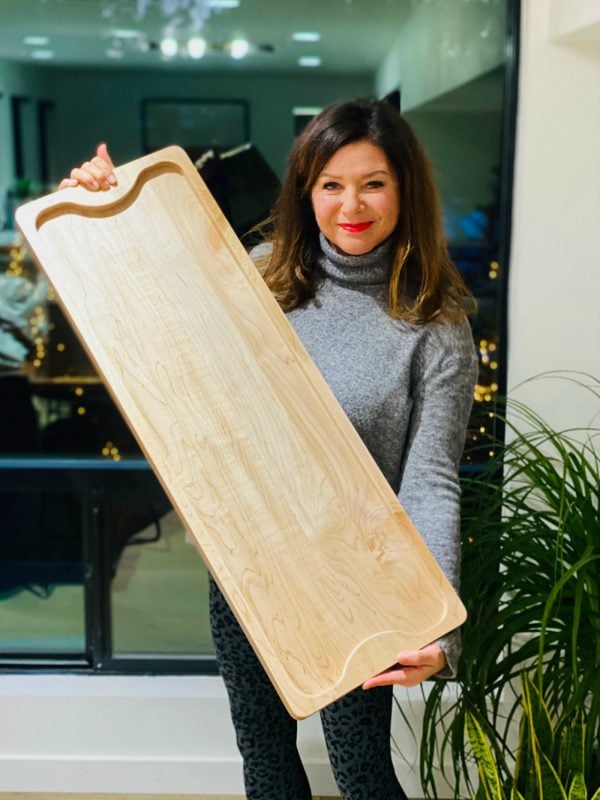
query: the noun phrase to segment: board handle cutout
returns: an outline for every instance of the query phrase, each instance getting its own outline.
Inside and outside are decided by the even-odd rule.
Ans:
[[[36,231],[40,230],[44,224],[53,219],[70,214],[89,218],[108,217],[115,216],[130,207],[136,201],[144,186],[149,180],[168,173],[178,174],[185,177],[183,171],[179,165],[172,162],[158,162],[140,171],[132,185],[129,189],[119,191],[119,185],[109,192],[119,192],[119,196],[111,198],[110,202],[98,205],[91,205],[87,203],[80,203],[69,200],[63,201],[57,196],[57,203],[42,210],[35,219]],[[89,192],[89,201],[98,199],[98,194]]]

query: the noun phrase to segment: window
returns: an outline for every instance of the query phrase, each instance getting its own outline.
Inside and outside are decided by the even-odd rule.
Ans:
[[[44,76],[44,101],[37,90],[1,84],[0,130],[12,131],[15,143],[1,141],[0,177],[4,182],[7,230],[0,230],[0,661],[9,666],[53,664],[100,671],[211,671],[215,667],[208,627],[207,573],[142,455],[47,286],[11,228],[13,207],[32,188],[12,178],[57,179],[70,163],[88,153],[102,119],[113,133],[115,149],[133,159],[147,146],[167,143],[165,138],[202,149],[218,135],[221,119],[232,137],[217,143],[237,150],[251,131],[253,148],[241,158],[236,186],[247,186],[257,163],[265,161],[273,173],[281,172],[291,140],[323,105],[337,100],[367,95],[402,62],[402,48],[383,57],[404,24],[415,47],[427,34],[457,71],[479,62],[474,51],[507,53],[507,61],[474,73],[445,91],[428,91],[419,102],[400,77],[378,93],[398,102],[430,155],[440,186],[451,253],[479,301],[480,312],[473,325],[482,367],[469,437],[479,450],[467,456],[466,470],[486,458],[491,446],[493,400],[503,389],[505,336],[503,322],[510,225],[511,162],[514,131],[518,2],[498,0],[494,3],[444,4],[380,4],[378,14],[352,22],[359,9],[349,9],[343,24],[357,24],[336,49],[336,73],[314,70],[290,77],[298,52],[280,76],[261,70],[245,73],[240,62],[229,73],[177,71],[172,62],[153,88],[146,85],[148,73],[137,68],[78,72],[66,67],[30,67],[23,81],[37,71]],[[444,37],[437,37],[441,15],[457,12],[467,28],[462,40],[470,55],[464,58],[452,37],[461,40],[460,24],[446,26]],[[74,127],[70,118],[70,97],[93,98],[93,113],[82,115]],[[236,199],[240,230],[255,222],[245,189]],[[434,50],[419,45],[432,67],[426,77],[413,68],[412,80],[439,79]],[[375,64],[356,74],[371,41],[376,41]],[[42,140],[28,137],[37,106]],[[206,135],[200,141],[191,134],[200,111]],[[155,91],[174,97],[158,104],[150,99]],[[5,163],[14,160],[13,176],[7,181]],[[338,36],[343,23],[338,16],[331,22]],[[259,201],[273,186],[259,186]],[[380,37],[371,35],[373,25],[378,25]],[[319,23],[327,24],[326,8]]]

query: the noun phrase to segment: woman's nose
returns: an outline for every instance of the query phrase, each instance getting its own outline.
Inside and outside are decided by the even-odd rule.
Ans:
[[[342,208],[345,213],[357,213],[362,208],[362,200],[360,194],[357,190],[348,189],[344,194],[342,201]]]

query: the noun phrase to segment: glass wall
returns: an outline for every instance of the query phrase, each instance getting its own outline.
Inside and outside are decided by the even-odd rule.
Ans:
[[[58,664],[96,670],[206,671],[215,669],[207,616],[207,572],[136,443],[70,327],[44,278],[39,274],[14,227],[14,206],[33,191],[15,167],[9,181],[7,166],[18,154],[4,139],[0,145],[0,191],[5,196],[0,234],[0,660],[9,665]],[[443,4],[444,26],[451,7],[457,13],[452,35],[459,38],[466,5],[472,21],[457,59],[473,67],[447,85],[431,65],[416,92],[420,68],[411,76],[393,47],[379,69],[352,75],[317,74],[309,79],[282,75],[207,75],[200,90],[192,73],[153,73],[150,92],[148,73],[140,71],[36,67],[34,85],[44,111],[37,150],[30,142],[22,153],[40,153],[40,180],[49,191],[48,176],[56,181],[69,165],[89,155],[89,138],[82,131],[102,130],[109,102],[108,128],[117,159],[139,156],[144,148],[140,125],[142,102],[159,96],[237,98],[247,107],[249,131],[255,146],[250,164],[260,165],[265,180],[242,173],[240,179],[247,188],[261,182],[257,197],[263,205],[282,170],[284,154],[310,109],[343,98],[389,93],[399,105],[431,156],[440,187],[451,254],[477,297],[480,311],[473,324],[480,357],[480,374],[468,441],[478,449],[466,451],[463,469],[473,468],[490,453],[494,399],[503,384],[503,303],[508,242],[505,221],[509,216],[510,118],[506,88],[515,65],[494,61],[490,40],[496,36],[496,52],[506,53],[506,32],[497,28],[505,16],[505,1]],[[452,56],[453,43],[440,30],[441,3],[408,3],[401,16],[411,42],[421,42],[423,59],[435,65]],[[1,113],[10,114],[10,96],[28,93],[25,83],[6,90],[18,67],[0,62],[0,131],[8,130]],[[78,126],[72,124],[71,100],[74,95],[91,104]],[[485,51],[479,59],[472,54],[478,46]],[[21,80],[33,80],[31,70]]]
[[[85,633],[84,566],[81,529],[82,511],[80,497],[65,486],[52,486],[45,480],[41,489],[18,473],[19,480],[9,487],[4,479],[0,491],[0,647],[3,652],[27,658],[38,655],[57,656],[84,659],[86,647]]]
[[[208,630],[206,568],[190,543],[136,443],[61,310],[43,275],[39,273],[16,231],[4,229],[0,245],[0,655],[9,663],[57,663],[108,669],[135,668],[135,661],[159,660],[156,669],[211,669],[212,647]]]
[[[472,322],[474,336],[480,359],[479,379],[475,390],[475,400],[463,462],[466,466],[485,462],[493,452],[493,439],[496,434],[493,412],[504,372],[502,331],[504,279],[500,251],[500,225],[503,125],[506,68],[502,65],[441,96],[409,110],[405,114],[431,158],[442,198],[445,228],[451,256],[477,299],[478,311]]]

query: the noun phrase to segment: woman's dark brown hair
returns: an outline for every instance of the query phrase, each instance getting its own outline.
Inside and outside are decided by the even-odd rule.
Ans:
[[[259,264],[263,277],[284,310],[291,310],[315,295],[319,279],[317,265],[320,254],[319,233],[311,204],[311,190],[323,168],[337,150],[353,142],[368,141],[379,147],[385,154],[397,177],[400,202],[399,222],[392,236],[396,243],[388,280],[388,309],[391,316],[417,323],[424,323],[440,316],[449,320],[458,320],[474,307],[474,301],[449,256],[444,239],[439,198],[427,157],[407,122],[387,102],[366,100],[336,104],[326,108],[312,120],[295,141],[288,159],[288,169],[273,214],[267,223],[272,251]]]

